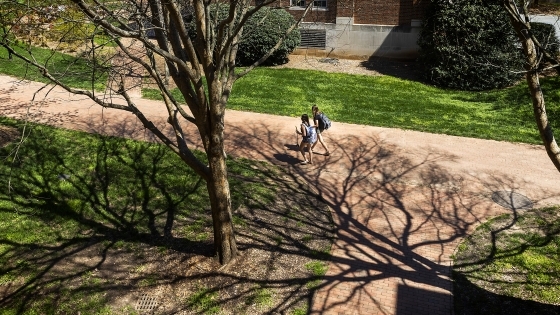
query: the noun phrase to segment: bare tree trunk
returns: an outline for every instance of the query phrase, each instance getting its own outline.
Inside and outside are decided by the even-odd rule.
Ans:
[[[530,33],[528,25],[523,20],[516,7],[514,2],[510,0],[505,0],[504,4],[510,17],[510,20],[521,43],[523,48],[523,53],[526,58],[525,70],[527,71],[526,77],[532,100],[534,114],[539,132],[547,153],[557,170],[560,171],[560,149],[557,144],[551,127],[548,120],[546,112],[544,96],[539,81],[539,74],[538,70],[540,61],[539,55]]]
[[[546,112],[545,102],[539,81],[538,73],[536,70],[528,71],[526,76],[532,100],[534,114],[541,138],[546,149],[548,155],[556,168],[560,171],[560,150],[554,137],[553,131],[549,123]],[[536,59],[535,55],[531,55],[528,59]]]
[[[217,144],[216,147],[210,149],[209,162],[211,176],[207,183],[208,190],[210,197],[212,215],[213,221],[214,243],[215,254],[221,264],[226,264],[236,257],[238,253],[233,226],[231,214],[231,199],[229,185],[227,177],[226,159],[221,148],[221,144]]]

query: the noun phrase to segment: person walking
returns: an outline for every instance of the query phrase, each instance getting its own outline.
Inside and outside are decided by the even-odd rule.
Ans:
[[[303,114],[301,117],[302,122],[300,126],[299,131],[296,125],[296,133],[302,135],[302,140],[299,146],[299,149],[305,161],[301,164],[313,164],[312,146],[317,140],[317,129],[315,125],[310,125],[309,118],[307,114]],[[304,148],[308,149],[309,159],[305,158],[305,153]]]
[[[326,151],[325,156],[329,156],[330,152],[323,138],[322,134],[325,130],[325,126],[321,124],[320,125],[321,118],[321,114],[323,114],[319,109],[317,105],[313,105],[312,108],[312,112],[315,128],[316,126],[317,133],[317,137],[319,141],[325,150]],[[312,152],[314,148],[317,143],[316,141],[311,148]]]

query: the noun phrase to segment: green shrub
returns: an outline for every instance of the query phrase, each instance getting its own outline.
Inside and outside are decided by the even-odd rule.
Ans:
[[[519,72],[523,66],[516,36],[505,11],[498,0],[433,0],[428,7],[426,16],[419,39],[420,53],[419,60],[423,67],[425,78],[436,86],[465,90],[484,90],[508,86],[521,78]]]
[[[556,31],[554,26],[550,24],[546,23],[533,22],[531,25],[531,30],[536,38],[543,47],[554,57],[558,59],[560,55],[560,41],[556,35]]]
[[[264,7],[257,12],[247,21],[239,47],[236,63],[239,65],[250,65],[259,59],[271,49],[285,33],[288,28],[295,23],[294,17],[286,11]],[[272,65],[283,64],[287,62],[289,54],[300,44],[301,38],[299,30],[295,29],[287,36],[282,44],[265,62],[266,65]]]
[[[236,61],[236,64],[240,66],[247,66],[258,60],[274,47],[278,41],[285,33],[289,27],[295,23],[294,17],[284,10],[272,9],[268,7],[263,7],[247,20],[243,30],[243,34],[239,44]],[[282,44],[264,63],[264,65],[274,65],[287,63],[289,54],[300,44],[301,36],[298,29],[294,29],[284,40]],[[229,5],[221,5],[218,9],[218,15],[220,19],[224,19],[228,15]],[[189,34],[193,39],[196,38],[194,21],[190,20]],[[216,12],[216,7],[212,6],[211,12]]]

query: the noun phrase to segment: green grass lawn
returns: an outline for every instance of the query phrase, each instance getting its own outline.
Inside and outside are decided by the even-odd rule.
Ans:
[[[141,292],[154,292],[166,287],[168,295],[178,294],[172,304],[181,309],[210,313],[254,314],[256,309],[261,309],[265,315],[285,299],[291,300],[283,308],[282,314],[305,313],[314,288],[308,288],[305,284],[320,281],[317,272],[306,267],[310,264],[325,264],[332,244],[332,220],[329,208],[314,195],[291,180],[289,175],[278,168],[264,162],[228,158],[227,163],[233,213],[232,218],[239,250],[245,253],[261,248],[265,251],[250,260],[265,258],[258,265],[246,264],[244,258],[234,270],[243,275],[227,276],[213,257],[213,229],[209,198],[205,182],[164,145],[103,136],[27,123],[25,140],[20,147],[17,140],[0,150],[0,315],[73,314],[145,314],[134,309]],[[290,269],[284,279],[263,274],[278,267]],[[0,117],[0,125],[16,127],[21,133],[24,123]],[[283,267],[288,256],[301,263]],[[204,162],[206,156],[200,152],[193,152]],[[221,293],[222,288],[227,292],[240,291],[235,295]],[[251,275],[256,270],[263,273],[255,277]],[[123,295],[134,296],[127,300]]]
[[[231,109],[297,117],[304,113],[309,113],[312,104],[317,104],[335,122],[342,122],[376,126],[399,128],[461,136],[537,144],[541,143],[533,116],[530,97],[525,82],[506,89],[481,92],[470,92],[439,89],[419,82],[404,80],[388,76],[366,76],[293,69],[277,69],[262,67],[256,69],[235,84],[228,106]],[[79,88],[91,88],[90,63],[86,60],[34,47],[33,53],[38,60],[47,61],[49,68],[71,86]],[[560,78],[542,78],[542,85],[547,104],[547,111],[552,127],[557,130],[560,126],[560,91],[556,87],[560,82]],[[18,60],[8,60],[6,49],[0,49],[0,73],[46,82],[37,71]],[[103,89],[107,78],[103,73],[97,73],[95,89]],[[146,98],[159,99],[159,91],[146,89],[142,92]],[[178,90],[173,90],[177,99],[181,99]]]
[[[456,314],[502,314],[506,315],[545,314],[560,314],[560,208],[554,207],[523,212],[515,219],[510,213],[492,219],[481,225],[459,245],[454,260],[454,297]]]
[[[439,89],[422,83],[386,76],[378,77],[324,72],[308,70],[258,68],[235,84],[228,106],[231,109],[297,117],[304,113],[310,113],[311,104],[317,104],[335,122],[342,122],[376,126],[391,127],[469,137],[539,144],[540,140],[532,112],[531,100],[526,86],[523,82],[516,86],[501,90],[482,92],[468,92]],[[560,94],[556,87],[560,82],[559,78],[549,78],[541,80],[547,101],[547,110],[553,128],[560,127]],[[154,90],[144,90],[144,97],[158,99],[160,94]],[[176,98],[181,99],[176,89]]]
[[[92,79],[94,89],[99,90],[104,90],[107,80],[107,69],[84,58],[76,57],[70,55],[52,51],[48,49],[36,47],[32,47],[30,53],[22,48],[17,49],[19,53],[30,59],[34,59],[40,64],[46,67],[52,75],[56,78],[72,87],[80,89],[92,89]],[[8,55],[8,51],[4,48],[0,46],[0,73],[1,73],[33,81],[48,83],[50,81],[41,75],[41,73],[34,67],[29,65],[15,56],[10,60]]]
[[[205,183],[173,153],[163,145],[94,135],[44,126],[34,126],[15,156],[14,145],[0,149],[0,256],[0,284],[3,288],[0,314],[55,314],[61,313],[111,314],[105,303],[104,288],[124,286],[116,279],[104,279],[91,275],[95,270],[74,266],[64,261],[65,257],[78,254],[97,244],[112,248],[133,250],[141,256],[140,244],[145,243],[165,251],[176,246],[172,243],[166,244],[160,236],[168,225],[171,213],[175,236],[184,246],[181,251],[196,251],[197,245],[212,248],[212,223],[209,212],[210,205]],[[253,198],[264,205],[275,197],[274,187],[257,182],[259,178],[266,178],[267,174],[258,168],[259,162],[227,159],[232,191],[232,206],[236,209],[241,203],[249,205]],[[69,271],[76,267],[76,273],[67,277],[53,278],[45,276],[53,265],[65,264]],[[17,126],[17,122],[0,117],[0,124]],[[97,255],[102,253],[94,252],[89,254],[93,260]],[[244,181],[243,176],[256,180]]]

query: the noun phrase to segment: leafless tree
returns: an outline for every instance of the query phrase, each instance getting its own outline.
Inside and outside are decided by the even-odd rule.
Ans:
[[[503,0],[503,4],[510,18],[511,23],[521,43],[523,54],[526,58],[525,63],[526,77],[532,100],[534,114],[540,134],[548,155],[556,168],[560,171],[560,149],[556,141],[547,116],[544,97],[539,80],[539,75],[545,67],[541,67],[541,63],[547,63],[550,68],[555,68],[560,74],[559,62],[536,38],[531,29],[529,21],[528,7],[531,1],[529,0]]]
[[[264,56],[252,65],[237,72],[235,61],[239,42],[242,37],[244,24],[252,15],[264,6],[273,6],[281,10],[278,0],[257,1],[258,5],[251,6],[252,0],[213,1],[209,0],[131,0],[117,1],[95,0],[67,0],[68,6],[58,10],[61,17],[72,10],[72,15],[66,14],[66,25],[90,25],[116,44],[120,53],[137,66],[141,67],[155,83],[161,92],[168,114],[168,123],[173,127],[174,135],[169,137],[149,120],[136,105],[128,90],[121,81],[110,87],[112,92],[119,95],[121,102],[113,102],[111,98],[101,96],[93,90],[80,90],[70,87],[29,54],[15,48],[16,43],[7,36],[0,38],[0,45],[7,48],[9,52],[39,69],[43,75],[70,92],[87,96],[101,106],[131,112],[171,150],[206,181],[210,199],[213,224],[215,253],[221,264],[228,264],[238,253],[232,222],[230,190],[227,177],[226,156],[224,149],[224,115],[229,96],[235,82],[264,61],[281,45],[283,38]],[[44,13],[49,0],[31,1],[2,0],[0,6],[9,4],[25,14],[14,18],[19,23],[12,23],[13,32],[18,25]],[[204,163],[194,155],[183,132],[186,124],[194,124],[201,137],[208,164]],[[173,97],[160,71],[156,70],[156,59],[164,60],[168,73],[186,101],[186,108]],[[287,30],[286,35],[297,27],[311,7],[312,1],[298,20]],[[88,54],[95,55],[100,45],[92,39]],[[228,13],[224,19],[216,12],[225,6]],[[131,41],[136,43],[134,47],[130,45]],[[62,33],[59,43],[64,40]],[[54,1],[51,5],[62,2]]]

